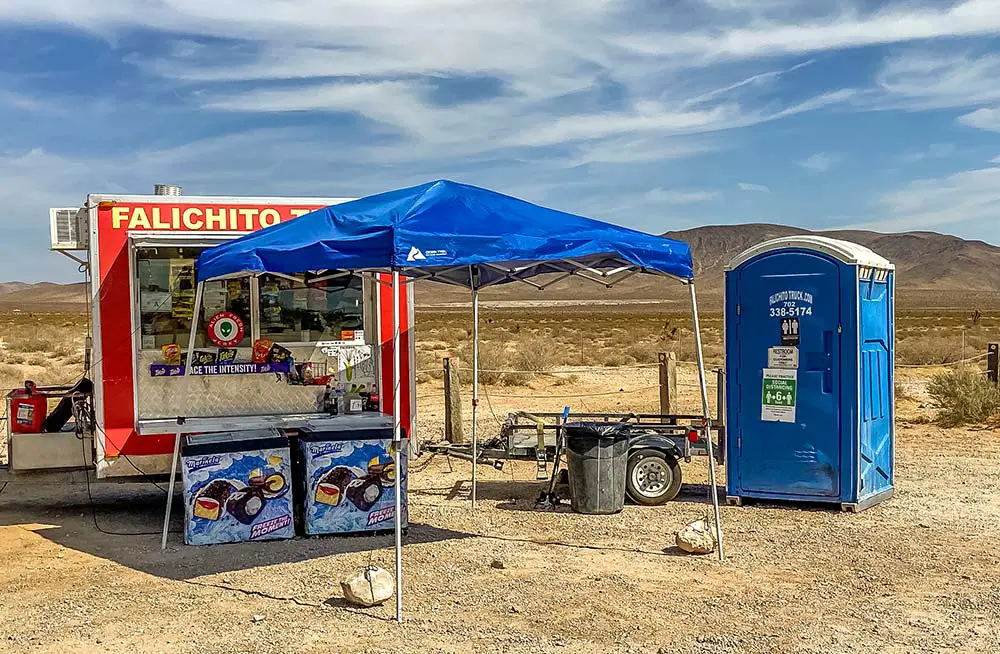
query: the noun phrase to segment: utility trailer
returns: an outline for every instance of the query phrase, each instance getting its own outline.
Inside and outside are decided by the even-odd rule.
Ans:
[[[629,498],[638,504],[652,506],[668,502],[678,496],[683,484],[681,462],[690,463],[694,457],[710,455],[706,438],[713,437],[715,461],[725,464],[726,431],[723,408],[706,433],[704,416],[691,414],[569,413],[568,408],[562,412],[547,412],[519,411],[509,413],[497,436],[485,442],[479,449],[477,458],[481,462],[491,462],[494,467],[501,470],[507,460],[536,461],[536,480],[560,479],[565,483],[565,471],[560,472],[560,458],[565,445],[563,427],[568,418],[575,422],[617,422],[629,425],[629,450],[626,479],[626,492]],[[471,459],[471,447],[464,445],[449,445],[430,449]],[[725,407],[725,373],[720,369],[717,373],[718,385],[718,407]]]

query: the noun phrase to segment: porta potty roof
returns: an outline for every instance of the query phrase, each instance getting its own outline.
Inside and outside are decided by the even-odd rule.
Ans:
[[[884,270],[894,270],[894,265],[883,257],[877,254],[870,249],[855,243],[826,237],[810,235],[798,235],[770,240],[752,247],[748,249],[733,259],[727,267],[727,271],[736,269],[744,263],[760,255],[774,250],[796,248],[819,251],[829,255],[845,263]]]

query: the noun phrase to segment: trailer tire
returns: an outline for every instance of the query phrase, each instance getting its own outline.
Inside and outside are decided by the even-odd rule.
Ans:
[[[682,484],[682,472],[679,462],[671,455],[660,450],[645,448],[629,453],[626,474],[626,494],[637,504],[648,506],[660,505],[672,500],[679,494]]]

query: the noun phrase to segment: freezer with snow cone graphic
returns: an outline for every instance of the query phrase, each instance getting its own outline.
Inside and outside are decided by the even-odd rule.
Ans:
[[[392,428],[372,428],[320,432],[304,431],[299,439],[296,476],[302,483],[303,527],[306,535],[334,534],[391,530],[394,526],[395,508],[395,475],[400,474],[402,527],[407,525],[406,485],[407,481],[405,457],[401,457],[398,474],[391,454]]]
[[[278,430],[256,430],[252,431],[205,434],[186,437],[182,451],[182,470],[185,510],[184,538],[187,544],[199,545],[293,538],[294,534],[292,494],[290,490],[292,477],[291,457],[287,438]]]

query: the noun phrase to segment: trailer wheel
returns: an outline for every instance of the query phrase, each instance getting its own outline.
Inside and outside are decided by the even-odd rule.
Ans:
[[[629,497],[637,504],[651,506],[663,504],[675,498],[679,493],[682,483],[681,467],[676,459],[663,451],[645,448],[631,453],[628,458],[626,480],[626,490]]]

